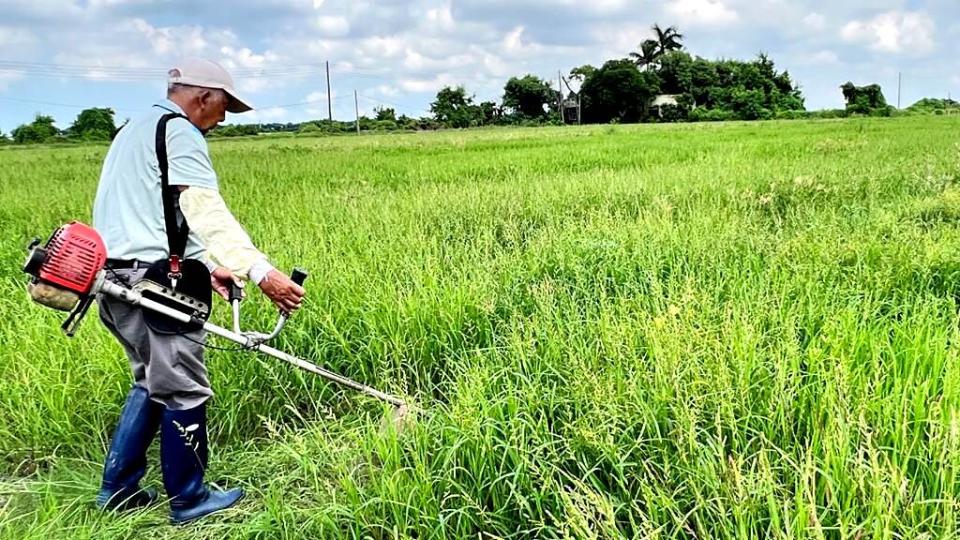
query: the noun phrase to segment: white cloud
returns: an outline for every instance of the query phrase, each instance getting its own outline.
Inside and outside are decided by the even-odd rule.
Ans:
[[[727,6],[722,0],[673,0],[666,8],[667,13],[678,18],[681,24],[692,26],[724,26],[736,22],[739,18],[738,12]]]
[[[416,50],[411,48],[406,51],[402,65],[407,70],[411,72],[436,71],[441,71],[450,70],[466,66],[475,64],[475,59],[470,53],[456,53],[448,54],[440,58],[435,58],[427,56]]]
[[[826,20],[824,16],[816,12],[813,12],[804,17],[803,22],[806,26],[812,30],[819,31],[823,30],[826,26]]]
[[[155,27],[144,20],[139,18],[131,21],[132,26],[147,39],[154,53],[159,56],[195,56],[200,55],[207,49],[208,44],[203,27],[197,26]]]
[[[932,18],[925,12],[907,12],[892,11],[875,16],[868,20],[854,20],[845,25],[841,31],[841,37],[845,42],[866,44],[872,51],[921,55],[931,52],[935,47],[934,35],[935,24]]]
[[[283,82],[278,78],[262,77],[257,71],[263,69],[274,68],[282,63],[275,53],[267,52],[262,54],[254,53],[250,48],[225,45],[219,48],[220,57],[215,59],[229,71],[234,72],[238,69],[242,69],[242,75],[234,77],[239,90],[246,92],[256,93],[280,86]]]
[[[126,82],[145,79],[148,75],[118,75],[115,68],[135,68],[146,69],[155,68],[156,79],[161,81],[166,71],[158,63],[150,61],[149,57],[136,50],[127,50],[109,45],[85,45],[57,54],[53,59],[55,63],[67,66],[86,66],[82,76],[91,80],[118,80]]]
[[[88,5],[92,8],[110,8],[127,5],[127,6],[134,5],[151,4],[154,0],[89,0]]]
[[[628,52],[634,50],[643,39],[651,34],[650,25],[646,23],[627,23],[621,24],[606,22],[594,24],[590,29],[590,38],[602,47],[600,54],[602,58],[611,58],[624,56]]]
[[[29,29],[23,28],[0,26],[0,47],[7,46],[21,46],[31,44],[37,41],[36,37]]]
[[[507,52],[513,54],[532,52],[538,48],[537,44],[524,39],[525,27],[521,25],[515,27],[504,36],[501,42],[501,47]]]
[[[0,26],[0,58],[22,58],[31,56],[38,41],[35,35],[27,29],[21,28]],[[0,91],[7,90],[12,82],[20,80],[25,77],[23,70],[7,68],[0,68]]]
[[[389,85],[379,85],[376,89],[380,94],[384,96],[391,97],[395,96],[399,94],[399,89],[393,86]]]
[[[350,31],[350,22],[343,16],[324,16],[317,17],[316,22],[316,26],[321,32],[330,37],[342,37],[348,35]]]
[[[453,31],[455,24],[450,5],[447,4],[437,8],[429,9],[426,13],[426,23],[432,28],[440,29],[444,31]]]
[[[61,19],[66,18],[75,19],[84,15],[84,8],[74,0],[2,0],[0,4],[5,14],[10,13],[25,17],[42,20],[47,19]]]
[[[235,47],[228,45],[223,45],[219,50],[222,56],[221,64],[228,69],[239,68],[262,68],[271,67],[267,64],[278,59],[274,53],[259,54],[255,53],[250,49],[245,47]]]
[[[11,83],[22,79],[24,76],[23,72],[17,71],[0,71],[0,91],[8,89]]]
[[[377,56],[381,58],[395,58],[401,55],[408,47],[408,40],[398,36],[372,36],[374,37],[364,39],[360,42],[360,46],[365,54]]]
[[[35,35],[27,29],[21,28],[0,26],[0,58],[23,58],[31,55],[38,41]],[[23,70],[8,67],[4,68],[0,67],[0,92],[8,89],[11,83],[21,80],[26,76]]]
[[[579,8],[591,13],[598,15],[608,15],[617,13],[627,8],[631,3],[627,0],[594,0],[587,3],[577,0],[571,3]]]
[[[264,122],[265,121],[275,121],[285,119],[289,111],[282,107],[270,107],[263,109],[253,109],[255,110],[243,114],[238,120],[242,123],[246,123],[252,121]]]
[[[417,71],[424,69],[430,60],[416,50],[407,49],[404,56],[403,65],[406,68],[410,70]]]
[[[836,65],[840,63],[838,55],[834,52],[830,50],[821,50],[805,56],[802,60],[804,64],[820,66],[827,65]]]
[[[240,46],[237,36],[230,30],[197,26],[155,26],[141,18],[117,20],[109,34],[100,34],[84,29],[70,36],[71,46],[61,48],[52,58],[53,62],[66,66],[90,66],[81,76],[91,80],[131,82],[163,80],[165,70],[181,57],[200,56],[216,60],[230,70],[241,68],[247,71],[247,77],[238,77],[237,82],[241,90],[249,92],[269,88],[269,81],[249,76],[252,69],[265,66],[278,58],[271,53],[256,53],[248,48]]]
[[[328,112],[327,105],[328,103],[327,92],[315,91],[307,95],[303,101],[307,103],[306,112],[312,117],[321,116],[326,117]],[[335,90],[330,92],[331,102],[336,101],[337,97],[337,93]]]
[[[400,87],[407,92],[434,92],[445,86],[454,86],[462,83],[462,81],[458,82],[455,78],[448,74],[442,73],[431,79],[402,79],[400,82]]]
[[[512,72],[513,67],[501,57],[495,54],[485,52],[482,56],[482,64],[486,71],[494,76],[503,77],[509,76]]]

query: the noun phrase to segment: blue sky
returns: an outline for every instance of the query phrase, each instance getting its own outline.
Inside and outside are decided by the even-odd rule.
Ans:
[[[297,121],[327,117],[323,62],[330,61],[334,118],[353,118],[353,90],[358,90],[361,113],[369,113],[380,104],[412,116],[424,116],[436,91],[445,84],[462,84],[479,99],[498,99],[507,77],[531,73],[556,81],[557,71],[624,56],[650,35],[650,24],[678,25],[691,52],[707,58],[750,58],[763,50],[801,84],[809,109],[842,107],[839,85],[848,80],[861,84],[880,82],[889,101],[896,104],[898,71],[903,73],[903,106],[927,96],[960,98],[960,8],[956,0],[588,0],[353,0],[277,0],[213,2],[178,0],[0,0],[0,130],[7,133],[39,112],[54,115],[60,127],[67,127],[80,109],[93,106],[113,106],[119,120],[137,114],[165,92],[164,71],[185,55],[213,58],[236,73],[238,85],[259,110],[227,118],[228,122]]]

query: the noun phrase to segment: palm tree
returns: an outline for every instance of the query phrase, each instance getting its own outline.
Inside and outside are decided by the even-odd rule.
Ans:
[[[640,69],[643,70],[656,63],[661,55],[660,47],[658,41],[649,39],[642,42],[639,48],[640,52],[632,52],[628,55]]]
[[[664,29],[658,24],[654,24],[651,28],[655,34],[655,42],[657,43],[659,52],[661,55],[674,50],[680,50],[683,48],[682,41],[684,36],[678,32],[677,27],[673,26]]]
[[[590,77],[596,70],[594,66],[587,64],[571,69],[569,76],[571,80],[575,80],[581,83]]]

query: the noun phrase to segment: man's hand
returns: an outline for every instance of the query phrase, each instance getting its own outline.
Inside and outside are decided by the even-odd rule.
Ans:
[[[238,285],[242,282],[235,277],[231,271],[223,267],[218,266],[211,274],[211,283],[214,290],[225,300],[229,300],[229,287],[231,283],[237,283]]]
[[[289,314],[296,310],[300,307],[305,290],[294,282],[286,275],[274,269],[267,273],[266,277],[258,284],[265,295],[272,300],[282,312]]]

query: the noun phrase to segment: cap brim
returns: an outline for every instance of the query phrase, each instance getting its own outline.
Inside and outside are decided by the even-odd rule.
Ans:
[[[253,110],[253,106],[248,103],[250,102],[237,95],[235,91],[229,91],[225,90],[225,92],[229,98],[229,99],[226,111],[234,114],[247,112]]]

